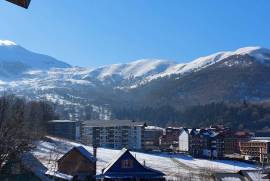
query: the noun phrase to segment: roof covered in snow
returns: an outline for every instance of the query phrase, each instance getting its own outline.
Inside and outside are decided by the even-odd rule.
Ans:
[[[270,137],[252,137],[250,141],[253,142],[261,142],[270,143]]]
[[[78,121],[66,120],[52,120],[47,122],[52,123],[74,123]]]
[[[159,130],[164,131],[165,129],[161,127],[153,126],[146,126],[145,129],[150,130]]]
[[[49,170],[47,171],[46,171],[45,175],[46,173],[46,175],[55,177],[67,180],[72,180],[73,176],[69,175],[56,171],[56,172]]]
[[[84,126],[87,127],[110,127],[127,126],[143,126],[146,124],[143,122],[138,122],[130,120],[95,120],[91,121],[87,121],[83,122]]]

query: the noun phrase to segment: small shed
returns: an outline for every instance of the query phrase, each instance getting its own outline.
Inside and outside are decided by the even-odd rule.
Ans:
[[[31,0],[7,0],[7,1],[15,4],[22,7],[27,9],[29,7]]]
[[[96,158],[90,153],[82,146],[77,146],[79,147],[74,147],[64,155],[57,161],[58,163],[58,172],[73,176],[74,177],[78,178],[78,180],[85,180],[85,179],[89,180],[93,179],[96,174]]]
[[[142,165],[135,158],[128,150],[124,148],[120,153],[113,161],[109,163],[107,167],[102,170],[102,174],[97,176],[96,179],[102,181],[114,180],[121,181],[123,180],[128,181],[132,180],[141,181],[161,181],[165,180],[164,175],[165,177],[165,174],[161,172]]]

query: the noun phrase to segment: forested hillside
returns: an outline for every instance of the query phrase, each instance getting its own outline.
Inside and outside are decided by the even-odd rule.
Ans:
[[[208,104],[204,105],[200,105],[192,106],[182,110],[177,110],[170,106],[164,106],[156,108],[146,107],[138,109],[130,108],[115,109],[114,111],[117,118],[122,119],[147,120],[151,124],[156,124],[162,126],[176,126],[199,127],[205,127],[213,125],[222,124],[230,127],[233,129],[247,129],[253,131],[269,131],[270,115],[270,103],[249,103],[245,101],[241,103],[229,103],[221,102]]]

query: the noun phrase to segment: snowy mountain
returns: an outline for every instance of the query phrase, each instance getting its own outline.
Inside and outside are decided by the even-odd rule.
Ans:
[[[140,60],[125,64],[115,64],[98,68],[90,72],[89,76],[94,76],[98,78],[100,80],[104,80],[112,77],[117,76],[121,77],[121,79],[127,79],[141,77],[146,77],[162,73],[170,67],[174,65],[175,65],[175,63],[163,60],[153,59],[144,59]]]
[[[198,58],[193,61],[186,63],[179,64],[165,60],[153,59],[146,59],[140,60],[125,64],[116,64],[105,66],[89,71],[87,76],[86,74],[83,79],[94,79],[102,81],[110,80],[119,81],[136,79],[140,79],[139,83],[140,82],[150,81],[157,78],[178,74],[184,74],[198,71],[202,69],[215,64],[229,57],[240,55],[247,55],[253,57],[254,61],[265,64],[270,64],[270,50],[265,48],[257,47],[244,47],[246,48],[241,48],[235,51],[220,52],[207,56]],[[233,63],[237,64],[237,60]],[[227,66],[231,66],[229,63]]]
[[[24,78],[31,81],[34,77],[35,81],[42,80],[40,81],[45,84],[44,80],[49,82],[49,85],[58,85],[58,82],[63,82],[77,84],[92,85],[99,84],[112,86],[115,88],[135,88],[156,79],[168,76],[177,75],[182,75],[198,71],[206,68],[212,65],[216,64],[229,57],[240,56],[246,55],[254,58],[253,61],[266,65],[270,63],[270,50],[258,47],[245,47],[247,48],[242,48],[235,51],[225,52],[221,52],[210,55],[209,56],[201,57],[189,63],[185,63],[179,64],[165,60],[153,59],[145,59],[123,64],[114,64],[93,69],[77,67],[61,69],[57,68],[53,68],[49,70],[41,70],[29,71],[24,73]],[[240,62],[235,59],[233,62],[227,63],[224,62],[224,65],[229,67]],[[22,83],[19,80],[18,84]]]
[[[198,58],[188,63],[177,64],[177,63],[165,60],[155,59],[144,59],[135,61],[130,63],[109,65],[93,69],[87,68],[72,67],[66,63],[60,61],[48,56],[31,52],[11,41],[7,40],[0,40],[0,74],[3,79],[8,77],[12,81],[16,80],[16,83],[20,84],[26,82],[30,82],[33,78],[37,81],[40,80],[45,84],[44,80],[49,82],[48,86],[55,84],[54,81],[59,82],[71,82],[81,84],[93,84],[97,83],[105,85],[111,85],[117,88],[134,88],[155,79],[178,74],[181,75],[201,70],[217,63],[229,57],[239,55],[248,55],[254,58],[254,61],[265,64],[269,64],[270,60],[270,50],[259,47],[249,47],[241,48],[235,51],[220,52],[207,56]],[[13,76],[23,74],[22,79],[16,79],[12,80]],[[237,64],[237,61],[234,61],[233,64]],[[231,64],[227,64],[227,66],[231,66]]]
[[[68,64],[55,59],[55,58],[49,56],[36,53],[30,51],[11,41],[7,40],[0,40],[0,77],[5,79],[6,78],[13,78],[28,70],[38,69],[41,70],[47,70],[54,67],[55,68],[66,68],[71,66]]]
[[[237,101],[245,99],[256,101],[266,100],[270,98],[270,82],[267,77],[270,77],[270,50],[259,47],[247,47],[232,51],[220,52],[207,56],[196,59],[188,63],[183,63],[179,64],[171,61],[156,59],[145,59],[123,64],[116,64],[104,66],[96,68],[78,67],[72,67],[65,63],[48,56],[31,52],[13,42],[7,41],[0,41],[0,91],[6,91],[10,92],[33,99],[45,99],[60,105],[71,106],[82,109],[86,106],[96,106],[111,105],[108,107],[127,106],[156,106],[169,105],[177,108],[197,104],[203,104],[211,102],[224,100],[233,101]]]
[[[270,77],[270,50],[268,49],[257,47],[246,47],[235,51],[225,52],[221,52],[208,56],[199,58],[189,63],[180,66],[180,68],[173,67],[172,70],[156,76],[159,77],[132,91],[134,95],[138,95],[134,101],[136,104],[149,105],[168,105],[179,108],[199,104],[205,104],[222,101],[235,102],[246,100],[251,101],[260,101],[269,100],[270,96],[270,81],[268,77]]]
[[[229,57],[239,55],[248,55],[255,58],[254,61],[256,61],[262,63],[270,63],[270,49],[267,49],[259,47],[244,47],[246,48],[241,48],[234,51],[219,52],[211,55],[198,58],[191,62],[184,64],[179,64],[172,66],[169,67],[163,72],[154,76],[155,78],[175,74],[184,74],[190,72],[197,71],[212,65],[221,61]]]

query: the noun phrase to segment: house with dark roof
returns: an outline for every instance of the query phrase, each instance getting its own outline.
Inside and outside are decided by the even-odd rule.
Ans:
[[[0,180],[9,181],[9,180],[13,180],[18,181],[16,180],[23,181],[29,181],[27,180],[36,181],[41,181],[41,178],[40,178],[30,169],[26,167],[21,158],[17,158],[16,156],[6,162],[0,171]]]
[[[146,181],[162,181],[166,179],[164,178],[165,174],[159,171],[150,168],[145,166],[138,162],[134,156],[126,149],[124,149],[126,148],[122,149],[119,155],[114,159],[102,170],[102,174],[98,175],[96,179],[101,181],[114,180],[122,181],[123,180],[127,181],[131,180]]]
[[[58,168],[57,175],[67,176],[71,176],[77,180],[86,180],[84,179],[90,180],[94,179],[95,174],[96,176],[96,158],[90,153],[82,146],[77,146],[79,147],[74,147],[64,155],[57,161],[58,165]]]
[[[3,181],[30,181],[28,180],[35,181],[50,181],[50,180],[45,174],[45,172],[49,169],[39,160],[30,152],[25,152],[27,153],[23,153],[20,157],[14,156],[11,157],[5,164],[2,168],[0,172],[0,180]]]

